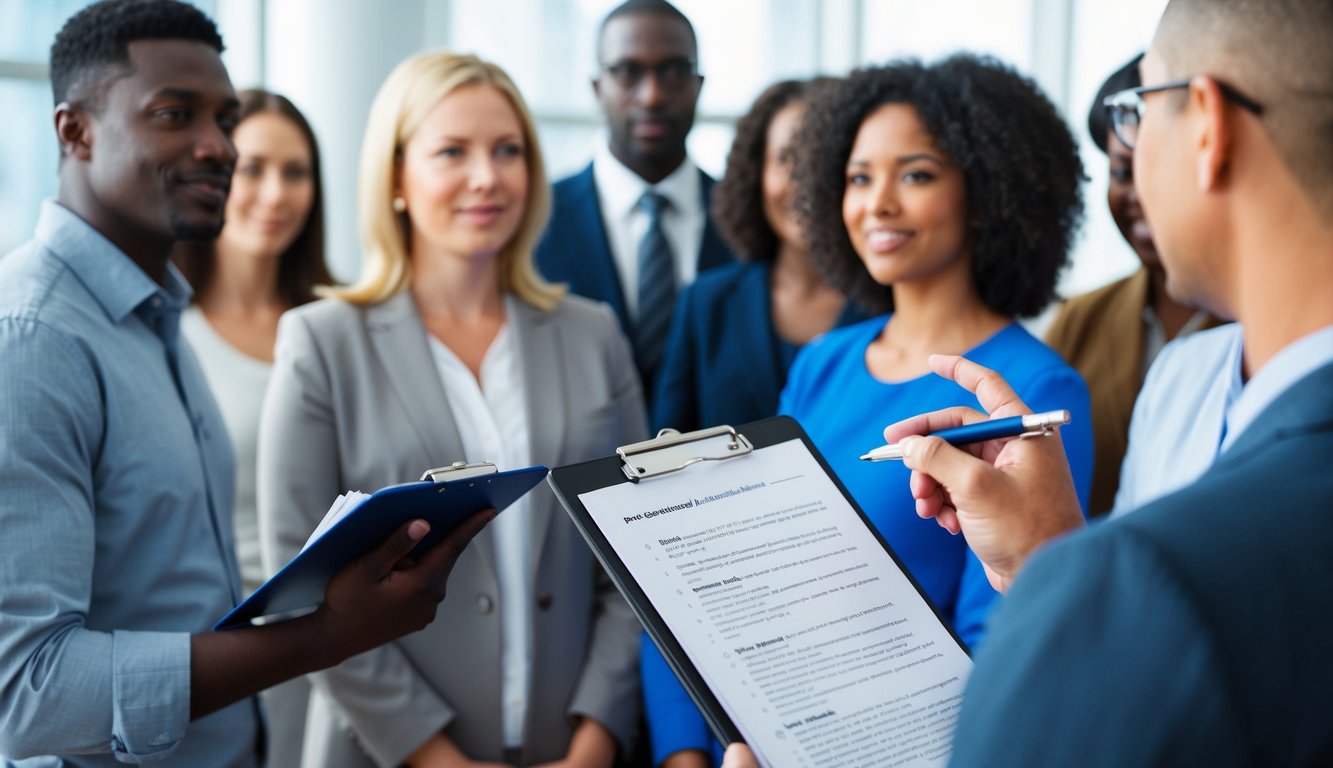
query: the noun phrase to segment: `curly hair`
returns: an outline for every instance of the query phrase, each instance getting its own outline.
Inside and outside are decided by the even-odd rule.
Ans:
[[[813,97],[796,141],[801,148],[794,169],[797,205],[803,210],[811,249],[831,285],[865,308],[875,311],[892,311],[892,288],[874,283],[852,246],[841,214],[846,182],[846,164],[862,122],[885,104],[911,105],[940,148],[962,172],[967,190],[967,219],[971,233],[971,273],[980,299],[991,310],[1011,318],[1037,315],[1051,300],[1083,212],[1080,188],[1084,175],[1076,144],[1064,120],[1034,82],[992,58],[959,54],[928,66],[912,59],[859,70]]]
[[[104,0],[83,9],[68,19],[56,36],[50,51],[50,74],[54,104],[80,98],[84,93],[93,99],[99,90],[96,86],[111,68],[128,69],[130,65],[128,44],[140,40],[184,40],[204,43],[220,53],[224,50],[223,42],[214,22],[194,6],[175,0]]]
[[[814,81],[785,80],[772,85],[759,96],[750,109],[737,123],[735,136],[727,157],[725,176],[715,186],[711,197],[710,214],[726,244],[743,260],[772,261],[778,247],[778,237],[764,213],[763,178],[769,126],[776,115],[789,105],[806,101]]]

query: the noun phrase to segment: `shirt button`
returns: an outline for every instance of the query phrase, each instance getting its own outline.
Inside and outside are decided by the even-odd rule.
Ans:
[[[491,613],[494,607],[494,602],[492,598],[484,593],[477,596],[477,609],[480,614],[487,614]]]
[[[553,596],[549,593],[542,593],[536,597],[536,603],[539,609],[546,610],[550,608],[553,602]]]

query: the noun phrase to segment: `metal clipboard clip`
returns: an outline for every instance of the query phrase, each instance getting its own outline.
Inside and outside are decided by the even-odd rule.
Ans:
[[[440,483],[497,473],[496,464],[489,462],[479,462],[470,464],[464,461],[457,461],[450,465],[429,469],[424,472],[419,481],[425,481],[429,480],[435,483]]]
[[[703,461],[721,461],[747,455],[753,452],[753,444],[728,424],[683,434],[673,429],[662,429],[656,438],[616,448],[623,463],[622,469],[630,481],[635,482],[676,472]]]

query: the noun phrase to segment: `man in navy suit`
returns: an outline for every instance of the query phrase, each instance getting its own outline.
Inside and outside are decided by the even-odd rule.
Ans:
[[[890,426],[885,439],[903,440],[919,514],[966,536],[998,590],[1013,584],[994,620],[966,692],[954,741],[954,765],[1333,765],[1333,613],[1333,301],[1333,46],[1333,5],[1326,0],[1171,0],[1141,68],[1144,87],[1113,96],[1113,127],[1134,148],[1135,180],[1167,272],[1172,298],[1242,322],[1247,383],[1229,410],[1219,459],[1196,483],[1126,516],[1043,545],[1083,525],[1057,440],[1008,440],[957,449],[932,437],[908,437],[989,417],[973,411],[938,412]],[[1027,412],[1000,377],[959,358],[932,358],[936,370],[974,391],[993,417]],[[733,747],[730,764],[744,766],[745,750]]]
[[[703,79],[698,72],[696,36],[688,19],[665,0],[630,0],[613,9],[599,27],[598,74],[591,86],[605,114],[609,140],[598,147],[593,160],[583,171],[555,184],[551,223],[535,254],[538,266],[549,280],[567,283],[574,293],[611,304],[633,346],[645,393],[650,393],[665,342],[676,292],[700,271],[733,259],[708,220],[708,198],[713,181],[690,161],[685,149]]]

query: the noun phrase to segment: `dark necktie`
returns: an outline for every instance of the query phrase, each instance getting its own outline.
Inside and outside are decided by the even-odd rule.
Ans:
[[[648,229],[638,247],[638,316],[635,324],[634,343],[636,360],[646,391],[651,391],[654,375],[662,359],[676,293],[674,262],[671,250],[662,229],[662,214],[671,206],[668,199],[650,189],[643,196],[637,205],[649,215]]]

